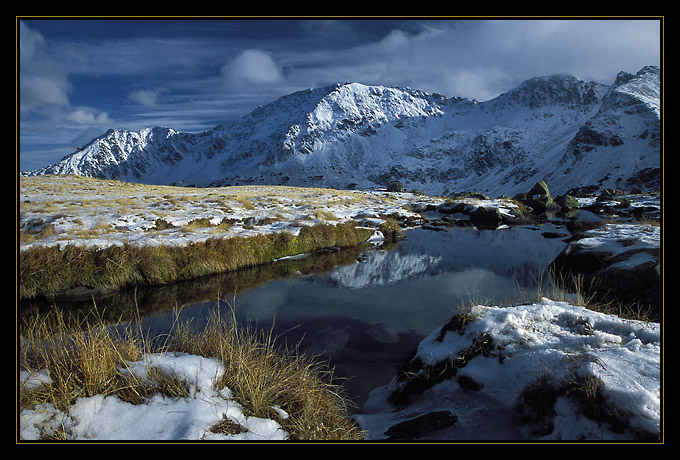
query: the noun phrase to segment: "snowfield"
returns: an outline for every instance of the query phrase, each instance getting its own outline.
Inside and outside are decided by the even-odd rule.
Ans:
[[[249,186],[198,188],[146,185],[73,176],[20,177],[20,210],[21,250],[36,246],[58,245],[63,247],[69,244],[102,247],[127,243],[139,245],[184,245],[217,237],[222,238],[285,231],[297,234],[302,225],[312,225],[322,222],[335,224],[354,219],[364,226],[375,227],[382,221],[381,215],[396,215],[416,218],[420,216],[403,206],[417,204],[439,205],[444,199],[409,193],[391,193],[376,191],[355,191],[277,186]],[[507,201],[502,206],[511,206]]]
[[[537,438],[542,440],[626,440],[659,436],[661,415],[660,359],[661,351],[660,324],[626,320],[545,298],[539,303],[511,307],[497,306],[475,306],[471,312],[477,319],[468,326],[462,335],[457,331],[448,331],[442,340],[437,340],[441,328],[434,331],[419,344],[416,356],[428,366],[455,356],[460,351],[470,346],[472,339],[488,332],[501,351],[489,357],[479,356],[473,358],[452,378],[432,387],[405,409],[397,412],[385,401],[386,393],[397,385],[395,380],[373,392],[358,420],[367,431],[369,438],[380,439],[390,426],[428,411],[448,410],[458,417],[458,422],[450,428],[429,434],[422,439],[493,440],[537,439],[530,426],[520,426],[513,410],[521,393],[544,378],[556,385],[582,378],[595,377],[601,381],[603,397],[629,425],[624,432],[616,432],[605,423],[592,420],[579,411],[578,402],[567,396],[558,396],[551,419],[553,429]],[[468,377],[482,388],[477,390],[463,389],[459,383],[461,376]]]

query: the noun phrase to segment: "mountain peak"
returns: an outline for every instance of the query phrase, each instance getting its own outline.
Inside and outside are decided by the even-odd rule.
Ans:
[[[629,111],[641,109],[648,110],[656,117],[660,117],[660,69],[656,66],[645,66],[634,74],[626,72],[619,72],[615,81],[610,88],[607,96],[606,107],[621,108],[627,106]]]
[[[484,103],[426,93],[417,89],[348,82],[294,92],[256,109],[244,117],[199,134],[181,134],[169,128],[151,128],[135,132],[111,130],[55,164],[24,175],[67,173],[148,183],[207,185],[279,184],[344,188],[349,187],[372,188],[386,185],[390,180],[400,180],[406,187],[436,194],[465,190],[514,195],[542,178],[550,178],[550,188],[557,193],[581,186],[619,187],[643,171],[660,169],[659,122],[645,107],[659,107],[659,69],[650,66],[633,75],[621,73],[611,86],[582,81],[570,75],[556,74],[528,79],[510,91]]]
[[[534,77],[524,81],[515,88],[497,98],[498,101],[507,104],[515,104],[535,108],[553,105],[564,105],[568,104],[589,105],[599,103],[607,87],[593,82],[585,82],[570,74],[553,74],[545,76]]]

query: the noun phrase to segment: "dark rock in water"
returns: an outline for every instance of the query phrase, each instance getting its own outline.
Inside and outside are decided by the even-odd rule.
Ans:
[[[470,214],[470,218],[474,225],[479,228],[496,228],[501,225],[503,220],[500,212],[498,208],[489,208],[479,207]]]
[[[559,196],[555,197],[554,201],[560,208],[562,212],[568,212],[579,208],[580,204],[578,200],[569,194],[559,195]]]
[[[597,281],[602,286],[595,295],[595,300],[604,303],[618,301],[630,306],[639,306],[651,308],[653,313],[657,313],[660,309],[661,299],[660,293],[661,289],[661,282],[659,256],[658,252],[641,250],[627,252],[613,258],[609,267],[594,273],[589,277],[585,278],[587,282],[591,278]],[[639,257],[647,261],[626,268],[618,268],[617,262],[624,263],[634,257]]]
[[[465,202],[447,201],[438,206],[436,209],[437,212],[445,214],[451,214],[456,213],[467,214],[472,206]]]
[[[597,271],[605,268],[611,264],[612,254],[608,252],[590,251],[586,251],[578,250],[578,248],[570,243],[555,259],[551,264],[551,268],[554,273],[566,277],[574,275],[591,275]]]
[[[542,232],[541,235],[542,236],[547,239],[567,238],[569,235],[564,233],[554,232]]]
[[[391,440],[410,440],[424,437],[435,431],[452,426],[457,423],[458,417],[449,411],[435,411],[400,423],[389,428],[385,433]]]

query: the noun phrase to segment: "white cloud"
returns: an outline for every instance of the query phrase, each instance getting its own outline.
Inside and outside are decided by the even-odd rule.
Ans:
[[[287,76],[289,81],[303,82],[313,77],[316,81],[358,81],[370,84],[404,85],[449,96],[459,96],[483,100],[489,99],[509,90],[529,78],[557,73],[568,73],[585,80],[596,80],[606,84],[612,83],[619,71],[635,72],[646,65],[659,65],[660,21],[624,20],[511,20],[505,20],[447,20],[405,24],[398,24],[380,39],[373,42],[316,56],[309,53],[305,66],[298,71],[291,66]]]
[[[20,77],[19,81],[20,97],[20,109],[22,113],[48,106],[69,106],[68,93],[73,89],[68,80],[66,72],[62,64],[52,58],[46,50],[46,42],[41,34],[28,28],[24,23],[20,22],[20,43],[19,48],[20,56]]]
[[[134,91],[128,94],[128,98],[137,103],[144,106],[156,106],[159,102],[159,98],[162,93],[167,92],[167,89],[161,89],[154,89],[140,90]]]
[[[269,53],[258,49],[248,49],[241,53],[228,63],[221,68],[222,75],[226,84],[239,85],[272,85],[284,83],[284,78],[280,68]]]
[[[113,121],[106,112],[101,112],[85,107],[79,107],[64,114],[63,119],[79,125],[84,125],[104,127],[107,128],[112,126],[114,122]]]
[[[45,75],[32,75],[20,74],[20,109],[22,113],[47,105],[52,105],[68,107],[69,103],[68,92],[71,86],[65,78],[56,78]]]

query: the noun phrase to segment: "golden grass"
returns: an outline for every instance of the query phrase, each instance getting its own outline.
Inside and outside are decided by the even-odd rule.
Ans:
[[[169,337],[161,341],[148,338],[130,325],[111,328],[95,316],[82,321],[53,310],[49,315],[27,319],[21,327],[20,367],[32,373],[48,370],[51,381],[40,387],[20,388],[20,410],[47,401],[62,411],[67,411],[77,398],[96,395],[116,396],[132,404],[142,404],[155,393],[170,398],[183,398],[189,395],[187,383],[176,375],[152,368],[147,378],[139,378],[125,371],[126,361],[138,361],[145,353],[182,352],[220,359],[227,368],[221,379],[215,383],[216,388],[228,387],[246,414],[276,419],[289,434],[289,439],[332,440],[361,439],[362,433],[346,413],[349,403],[343,394],[342,387],[333,382],[332,370],[311,358],[279,345],[271,332],[257,332],[246,326],[238,325],[233,317],[224,319],[218,314],[212,314],[205,328],[197,330],[178,322]],[[219,423],[208,430],[219,433],[237,433],[241,429],[233,423]],[[67,439],[68,432],[57,429],[42,434],[45,439]],[[273,406],[281,407],[290,416],[284,420],[279,420]]]
[[[247,237],[215,238],[182,246],[138,246],[127,244],[103,248],[81,247],[68,245],[61,249],[57,247],[37,247],[20,251],[20,298],[30,298],[40,295],[51,296],[81,288],[100,287],[119,288],[130,285],[161,284],[268,263],[282,257],[312,252],[319,249],[334,247],[345,248],[357,246],[368,239],[373,231],[359,227],[353,221],[336,225],[322,224],[302,227],[297,236],[287,232],[254,235]],[[163,221],[159,220],[155,225],[164,229]]]
[[[377,193],[319,188],[280,186],[245,186],[197,188],[137,184],[75,176],[58,176],[21,177],[19,182],[20,232],[21,251],[33,245],[77,244],[87,245],[118,244],[124,241],[150,241],[154,244],[167,238],[172,238],[173,244],[183,244],[188,240],[198,240],[225,232],[234,237],[244,230],[253,230],[257,224],[250,220],[274,217],[277,221],[294,223],[301,220],[304,225],[321,220],[335,222],[350,219],[351,214],[365,216],[366,211],[377,214],[395,212],[401,208],[394,198]],[[153,224],[159,219],[174,223],[174,231],[158,233],[159,228]],[[232,226],[223,225],[197,226],[197,221],[206,220],[235,222]]]
[[[205,357],[216,357],[224,363],[226,369],[219,384],[234,391],[237,400],[248,416],[277,419],[278,415],[272,408],[279,407],[289,414],[289,418],[278,421],[293,439],[361,439],[361,434],[356,424],[346,416],[351,402],[344,396],[342,387],[334,383],[333,372],[327,365],[279,344],[271,331],[256,331],[246,326],[238,326],[234,318],[224,319],[217,313],[213,313],[203,330],[195,330],[186,324],[180,324],[173,333],[173,337],[169,345],[171,349]]]

